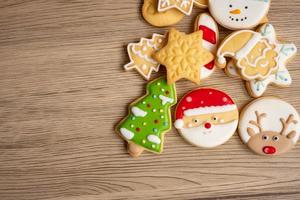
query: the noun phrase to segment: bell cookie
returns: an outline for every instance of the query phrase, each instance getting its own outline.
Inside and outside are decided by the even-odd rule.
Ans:
[[[237,129],[239,116],[238,109],[236,105],[229,95],[221,91],[210,88],[199,88],[188,93],[181,99],[177,106],[175,116],[176,120],[174,124],[183,138],[188,142],[198,147],[207,148],[212,148],[223,144],[230,139]]]
[[[170,108],[177,103],[176,91],[175,84],[168,85],[164,77],[161,77],[152,81],[147,84],[147,94],[134,102],[129,106],[129,112],[128,116],[121,121],[116,130],[124,140],[128,141],[128,151],[131,156],[136,157],[138,156],[145,150],[156,153],[161,153],[163,150],[164,134],[171,129],[172,124],[171,117]]]
[[[153,58],[166,67],[167,71],[167,80],[168,84],[172,84],[180,79],[185,78],[197,84],[200,84],[201,70],[202,66],[210,62],[214,59],[214,55],[204,48],[202,43],[203,31],[197,31],[188,35],[184,33],[180,32],[175,29],[171,29],[168,36],[168,41],[167,45],[153,55]]]
[[[174,8],[178,10],[186,15],[190,15],[192,11],[194,0],[158,0],[158,6],[157,8],[159,12],[163,12]]]
[[[212,17],[207,13],[202,13],[196,18],[195,22],[195,26],[194,30],[196,31],[200,30],[203,31],[203,47],[215,55],[216,52],[219,39],[219,33],[218,26]],[[201,67],[200,76],[201,79],[204,79],[208,77],[214,72],[215,68],[215,64],[214,60],[210,62]]]
[[[174,8],[175,9],[170,9],[164,12],[159,12],[157,9],[158,4],[158,0],[144,0],[144,2],[142,10],[142,14],[145,20],[152,25],[157,27],[161,27],[170,26],[175,24],[182,20],[185,15],[181,12]]]
[[[255,27],[260,24],[268,22],[266,17],[272,0],[209,0],[208,5],[210,12],[213,17],[218,23],[226,28],[233,30],[250,29]]]
[[[123,67],[126,71],[130,70],[135,69],[147,80],[149,80],[151,75],[152,71],[158,72],[160,64],[152,58],[153,53],[162,48],[165,44],[165,35],[153,34],[153,35],[151,39],[143,38],[142,37],[139,43],[132,43],[128,44],[127,49],[128,54],[130,59],[130,62]]]
[[[248,104],[243,110],[240,116],[240,120],[238,130],[241,139],[251,150],[257,154],[267,156],[275,156],[280,155],[285,153],[291,149],[295,146],[299,138],[300,132],[300,123],[299,114],[293,106],[286,102],[278,98],[274,97],[262,97],[255,100]]]

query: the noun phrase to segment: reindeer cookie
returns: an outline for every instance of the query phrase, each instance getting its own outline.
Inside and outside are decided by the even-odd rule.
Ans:
[[[260,155],[273,156],[279,155],[285,153],[291,149],[295,146],[299,138],[300,132],[300,121],[298,113],[293,106],[282,100],[278,98],[274,97],[264,97],[257,99],[252,102],[244,108],[241,114],[240,119],[238,130],[240,136],[242,140],[251,150]]]

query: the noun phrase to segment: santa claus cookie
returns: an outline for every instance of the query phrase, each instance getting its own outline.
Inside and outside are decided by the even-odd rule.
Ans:
[[[245,29],[249,29],[254,27],[262,23],[266,23],[268,21],[266,17],[270,6],[271,0],[208,0],[208,6],[211,14],[218,23],[223,26],[229,29],[234,30]]]
[[[219,39],[219,33],[218,26],[211,16],[207,13],[202,13],[196,18],[195,23],[195,31],[202,31],[203,33],[203,38],[202,43],[203,47],[209,51],[213,54],[215,54],[217,50],[217,47]],[[202,66],[201,67],[200,75],[200,79],[204,79],[208,77],[214,72],[215,68],[215,64],[214,60]]]
[[[240,136],[242,140],[251,150],[260,155],[270,156],[274,156],[279,155],[285,153],[291,149],[297,142],[299,138],[300,132],[300,123],[299,114],[293,106],[286,102],[278,98],[274,97],[263,97],[258,99],[257,99],[252,102],[244,108],[241,114],[240,119],[238,130]]]
[[[229,140],[236,130],[238,123],[238,108],[230,96],[223,92],[215,89],[207,88],[200,88],[186,94],[179,103],[176,110],[176,117],[175,126],[186,141],[196,146],[204,148],[210,148],[218,146]]]

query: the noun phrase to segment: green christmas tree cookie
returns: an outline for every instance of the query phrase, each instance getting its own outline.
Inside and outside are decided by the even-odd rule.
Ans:
[[[117,130],[123,139],[125,139],[128,143],[128,151],[131,156],[136,157],[140,155],[144,149],[155,153],[162,153],[163,147],[164,133],[171,129],[171,115],[170,110],[171,106],[175,105],[177,101],[176,94],[175,84],[169,85],[167,83],[165,77],[161,77],[147,84],[147,94],[134,102],[129,106],[129,115],[118,124]]]

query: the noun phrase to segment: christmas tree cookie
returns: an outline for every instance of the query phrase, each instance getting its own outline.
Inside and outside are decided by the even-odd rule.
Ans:
[[[176,93],[175,84],[168,85],[164,77],[161,77],[147,84],[147,94],[134,102],[129,106],[129,115],[119,123],[117,130],[122,138],[128,142],[128,151],[131,156],[136,157],[140,155],[144,150],[150,151],[156,153],[162,153],[163,147],[164,133],[171,129],[171,117],[170,110],[171,106],[175,105],[177,101],[176,97]]]

